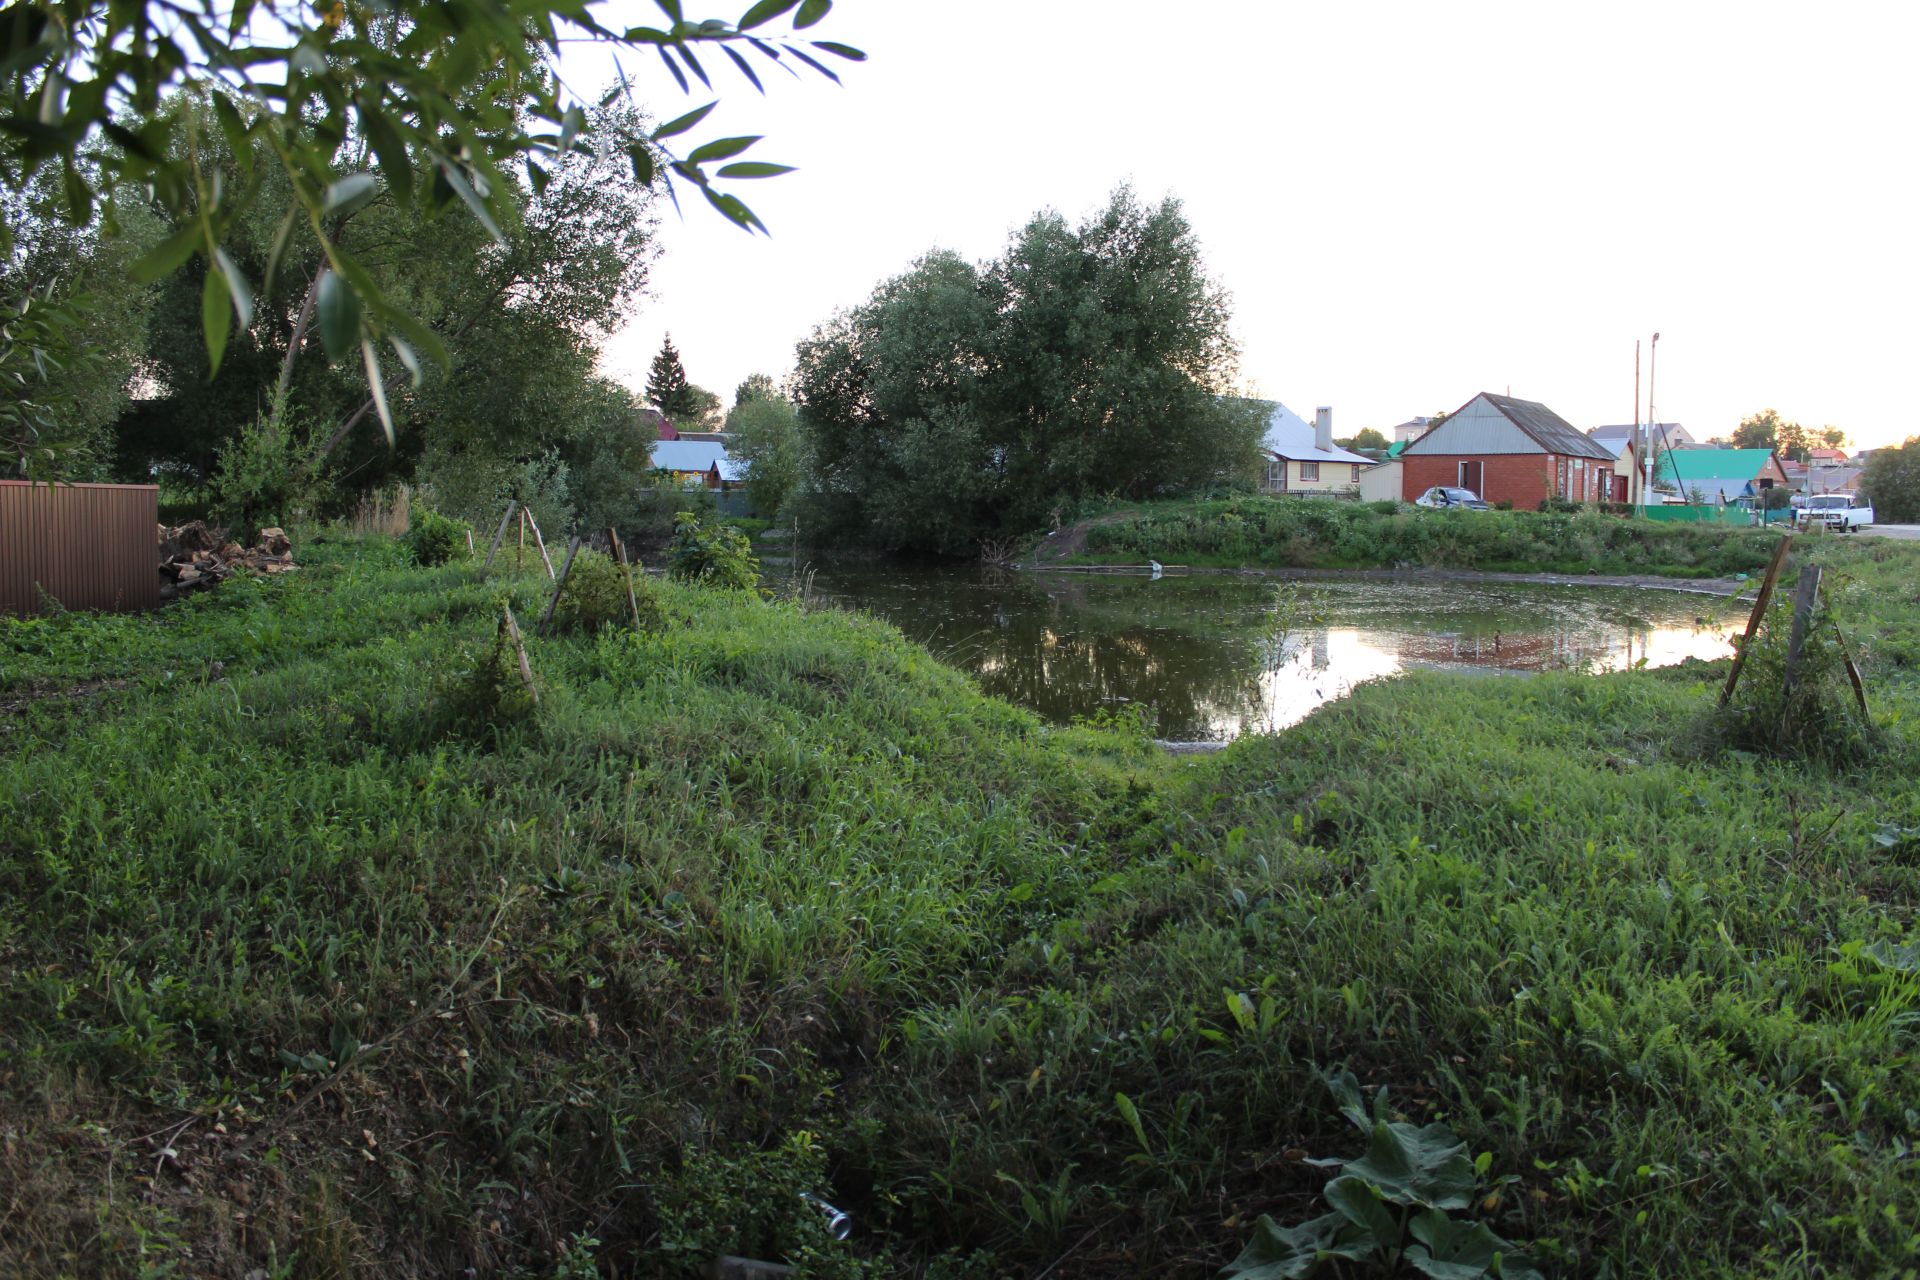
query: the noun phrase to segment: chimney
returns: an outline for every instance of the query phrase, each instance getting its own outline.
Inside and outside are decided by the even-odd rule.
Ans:
[[[1333,450],[1332,422],[1332,409],[1326,405],[1316,408],[1314,445],[1318,450]]]

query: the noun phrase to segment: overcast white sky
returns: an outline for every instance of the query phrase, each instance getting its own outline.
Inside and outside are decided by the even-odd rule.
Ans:
[[[865,48],[869,62],[842,66],[844,86],[768,78],[766,98],[714,68],[723,104],[693,136],[767,134],[752,156],[800,166],[796,174],[741,186],[774,235],[749,238],[703,206],[667,216],[652,292],[606,350],[607,371],[637,388],[668,330],[692,379],[724,397],[750,372],[786,373],[801,336],[936,245],[984,259],[1036,210],[1053,206],[1075,219],[1097,209],[1117,183],[1182,200],[1212,275],[1231,292],[1243,381],[1303,413],[1329,403],[1339,435],[1457,406],[1484,389],[1543,401],[1579,427],[1632,420],[1635,340],[1659,331],[1658,416],[1710,437],[1766,406],[1808,425],[1839,424],[1857,445],[1894,443],[1914,433],[1920,174],[1920,4],[1718,3],[1135,3],[1128,0],[840,0],[816,34]],[[664,119],[692,106],[655,66],[642,66],[643,103]]]

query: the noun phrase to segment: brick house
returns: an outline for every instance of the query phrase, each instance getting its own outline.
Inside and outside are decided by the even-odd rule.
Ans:
[[[1625,501],[1614,467],[1616,455],[1562,419],[1543,404],[1483,392],[1408,445],[1403,452],[1402,497],[1411,502],[1436,485],[1467,488],[1490,503],[1507,502],[1520,509],[1535,508],[1551,496],[1585,502]]]

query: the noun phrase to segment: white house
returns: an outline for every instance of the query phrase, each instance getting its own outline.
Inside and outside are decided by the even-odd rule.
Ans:
[[[1273,402],[1268,428],[1262,444],[1269,457],[1263,491],[1275,494],[1345,495],[1357,492],[1362,472],[1375,464],[1373,459],[1333,445],[1330,407],[1318,407],[1314,424],[1309,424],[1279,402]]]

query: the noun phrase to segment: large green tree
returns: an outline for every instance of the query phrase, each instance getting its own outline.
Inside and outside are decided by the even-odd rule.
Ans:
[[[12,229],[12,242],[0,256],[0,306],[8,315],[0,327],[0,414],[11,426],[0,426],[0,472],[57,474],[69,479],[103,479],[112,457],[111,428],[124,409],[146,353],[154,290],[132,277],[131,263],[161,238],[161,223],[141,205],[122,210],[117,235],[103,236],[100,216],[76,226],[65,214],[54,171],[43,168],[19,191],[0,190],[0,222]]]
[[[1876,449],[1867,459],[1859,486],[1872,500],[1877,520],[1890,523],[1920,523],[1920,436],[1908,440],[1901,446]]]
[[[59,5],[19,3],[0,11],[0,190],[21,191],[43,174],[60,194],[62,214],[75,225],[117,229],[125,205],[150,205],[174,228],[134,269],[141,281],[155,281],[195,262],[199,328],[211,370],[219,368],[234,332],[254,325],[256,304],[282,287],[276,272],[302,249],[325,259],[314,289],[327,357],[359,368],[369,393],[366,405],[394,438],[384,366],[397,362],[418,383],[423,358],[451,368],[453,354],[415,296],[392,291],[363,256],[332,232],[340,217],[380,195],[422,221],[459,208],[504,252],[518,233],[519,192],[543,193],[559,165],[584,142],[594,104],[576,99],[555,69],[562,42],[585,42],[658,59],[683,92],[712,85],[697,49],[721,52],[758,89],[760,67],[806,66],[833,78],[827,61],[865,56],[846,45],[811,38],[831,0],[760,0],[736,20],[689,18],[677,0],[659,0],[662,25],[610,26],[612,5],[551,0],[401,0],[370,6],[304,5],[248,0],[219,13],[155,0],[69,0]],[[693,190],[742,228],[765,229],[726,183],[777,175],[786,167],[740,158],[759,138],[720,138],[679,153],[682,139],[713,110],[711,101],[623,143],[617,157],[638,182]],[[218,135],[231,156],[264,155],[280,182],[225,182],[201,145],[173,146],[180,101],[207,102],[206,142]],[[233,250],[236,233],[266,208],[272,249],[250,269]],[[21,403],[4,416],[37,421],[29,383],[9,384],[0,396]],[[16,219],[0,217],[0,257],[16,234]],[[75,327],[60,310],[42,310],[52,327]],[[624,68],[620,86],[600,107],[632,93]]]
[[[776,516],[803,480],[805,472],[805,441],[799,428],[795,407],[781,396],[756,394],[738,404],[727,417],[728,453],[745,464],[748,490],[759,513],[770,518]]]
[[[630,113],[612,112],[593,123],[613,146],[569,153],[539,190],[518,187],[509,195],[517,234],[502,247],[470,220],[427,222],[382,191],[329,219],[332,243],[352,253],[388,297],[400,298],[441,335],[449,364],[415,384],[393,369],[379,380],[400,448],[391,453],[379,429],[364,369],[329,360],[327,330],[341,323],[339,294],[327,291],[331,263],[318,250],[286,247],[273,291],[260,293],[248,324],[230,335],[218,377],[200,333],[204,270],[191,263],[160,285],[145,368],[148,392],[120,427],[122,469],[136,475],[155,462],[204,478],[219,447],[256,414],[285,416],[310,434],[314,451],[335,451],[339,471],[360,483],[409,472],[432,435],[439,455],[477,447],[499,457],[526,457],[555,446],[570,426],[565,407],[593,373],[593,347],[627,312],[654,259],[652,193],[632,180],[617,145],[639,129]],[[280,184],[284,178],[258,154],[222,152],[223,135],[192,137],[193,110],[182,109],[183,134],[201,150],[201,162],[231,186]],[[261,267],[275,252],[275,226],[265,215],[235,222],[225,251],[243,270]]]
[[[1045,523],[1062,508],[1090,495],[1140,497],[1192,489],[1252,471],[1263,424],[1256,408],[1225,395],[1237,358],[1225,293],[1205,275],[1196,239],[1176,200],[1147,205],[1123,188],[1096,214],[1075,226],[1051,211],[1032,218],[998,259],[976,266],[948,253],[934,253],[879,287],[866,303],[831,319],[799,346],[796,384],[811,457],[813,490],[825,519],[887,546],[954,554]]]
[[[652,361],[646,386],[646,401],[663,417],[675,421],[686,416],[692,408],[689,393],[690,388],[680,356],[669,335],[663,337],[662,347]]]
[[[1730,442],[1736,448],[1773,448],[1784,458],[1800,462],[1806,461],[1811,447],[1807,430],[1798,423],[1783,418],[1775,409],[1769,408],[1743,419],[1731,435]]]

